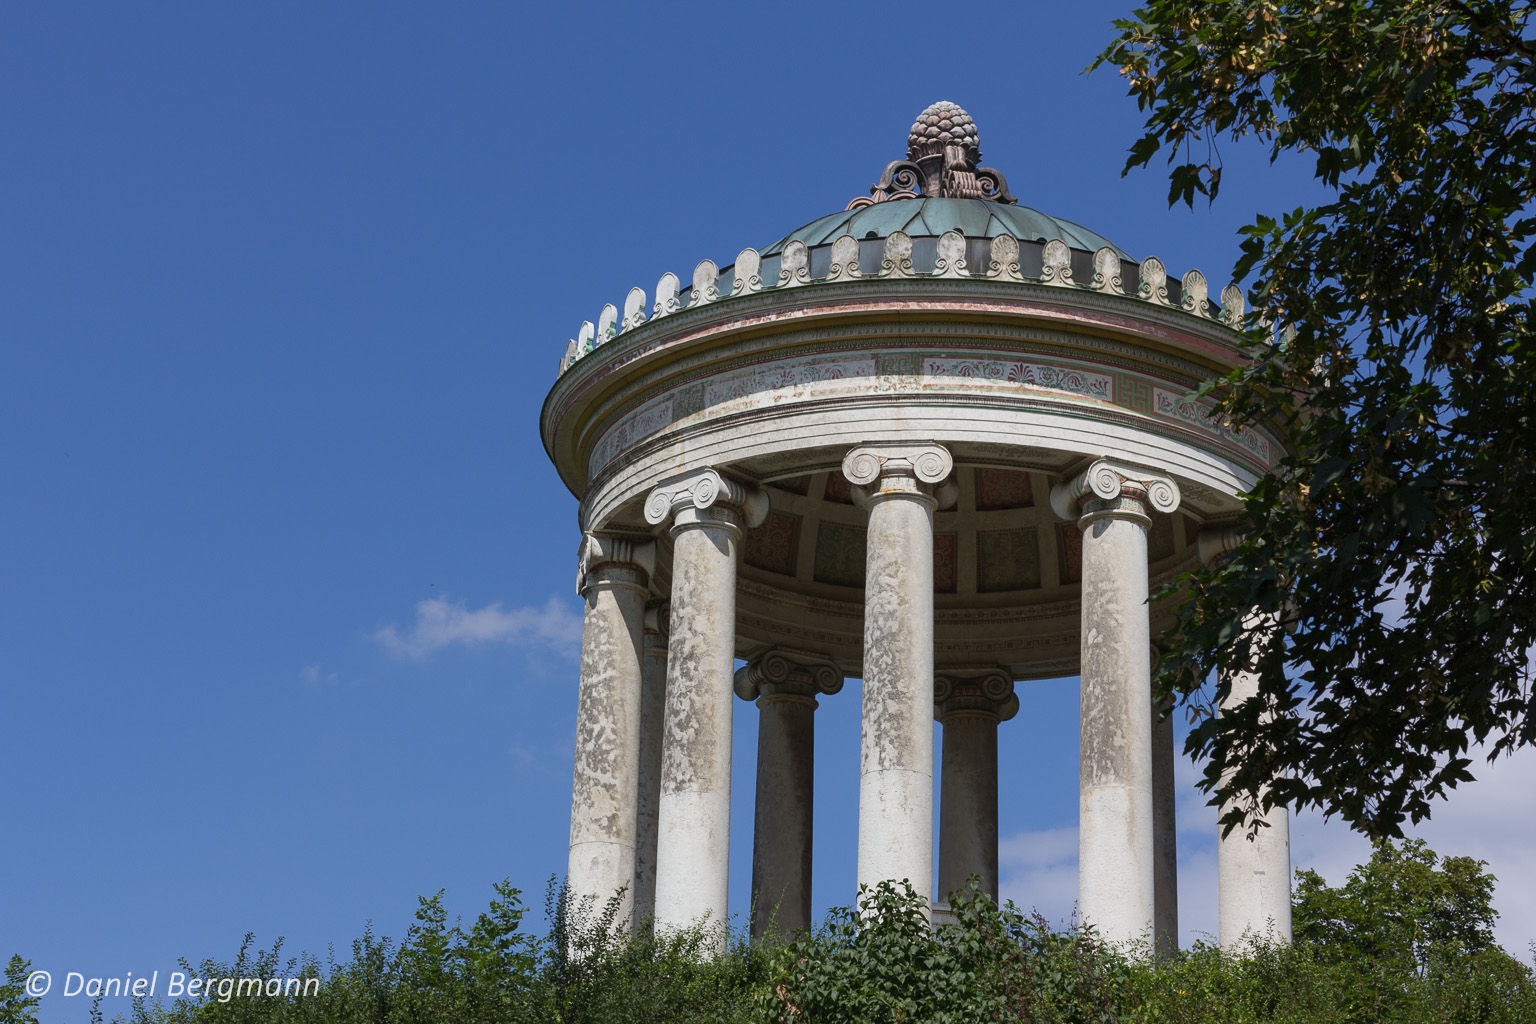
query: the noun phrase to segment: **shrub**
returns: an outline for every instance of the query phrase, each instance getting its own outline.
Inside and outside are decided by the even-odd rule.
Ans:
[[[821,928],[801,936],[777,954],[778,966],[772,990],[757,994],[765,1020],[813,1024],[856,1022],[874,1024],[973,1024],[980,1021],[1083,1022],[1119,1022],[1118,997],[1128,979],[1125,960],[1083,927],[1054,932],[1041,916],[1026,918],[1010,906],[1002,908],[974,887],[951,898],[957,923],[929,926],[926,901],[906,884],[883,883],[860,889],[859,907],[834,910]]]
[[[1530,969],[1492,942],[1492,880],[1479,861],[1439,857],[1419,843],[1381,845],[1341,888],[1329,888],[1315,873],[1301,872],[1295,902],[1296,942],[1255,941],[1238,953],[1201,942],[1159,960],[1143,945],[1120,950],[1076,922],[1059,929],[971,887],[951,897],[954,923],[930,926],[926,902],[904,883],[861,888],[857,907],[835,909],[820,926],[787,939],[754,943],[722,922],[662,934],[616,927],[622,894],[602,904],[576,901],[552,881],[546,893],[546,933],[529,934],[520,892],[505,881],[497,885],[487,910],[468,925],[450,918],[442,892],[420,899],[413,925],[399,943],[368,930],[351,944],[351,958],[284,957],[282,940],[259,950],[248,933],[233,962],[180,963],[188,975],[206,978],[296,977],[313,980],[318,993],[134,1003],[130,1024],[429,1024],[997,1024],[1303,1024],[1536,1024],[1536,986]],[[24,993],[30,964],[19,956],[10,960],[0,990],[0,1024],[35,1024],[38,1001]]]

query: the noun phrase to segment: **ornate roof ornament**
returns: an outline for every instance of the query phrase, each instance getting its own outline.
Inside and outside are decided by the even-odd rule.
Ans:
[[[979,199],[1014,205],[1018,200],[1008,192],[1006,180],[998,170],[980,166],[979,136],[974,122],[968,113],[952,102],[940,101],[930,106],[919,115],[909,133],[907,160],[891,161],[880,180],[870,187],[871,197],[856,197],[845,209],[855,209],[887,201],[923,197],[939,197]]]

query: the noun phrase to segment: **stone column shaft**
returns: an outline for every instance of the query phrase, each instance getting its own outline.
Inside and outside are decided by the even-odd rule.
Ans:
[[[1083,920],[1095,926],[1103,937],[1120,944],[1151,938],[1155,914],[1155,846],[1152,745],[1150,627],[1148,608],[1147,537],[1151,511],[1172,512],[1178,505],[1178,491],[1171,478],[1100,459],[1077,479],[1053,489],[1052,505],[1065,519],[1080,511],[1079,524],[1083,534],[1082,571],[1079,906]]]
[[[937,899],[947,901],[952,893],[965,887],[973,874],[979,877],[980,888],[996,899],[998,886],[998,851],[997,720],[963,715],[945,720],[942,731],[939,858]]]
[[[632,920],[632,888],[635,874],[642,674],[641,657],[642,623],[649,573],[654,565],[654,544],[586,534],[579,553],[578,588],[585,598],[567,883],[578,903],[592,902],[597,910],[618,893],[624,892],[618,921],[626,925]]]
[[[814,716],[817,694],[838,692],[844,683],[841,670],[827,659],[770,649],[736,672],[736,694],[744,700],[756,700],[759,716],[750,931],[754,940],[771,929],[783,936],[811,926],[811,901],[814,799]]]
[[[843,473],[857,487],[869,514],[865,598],[864,675],[857,878],[860,885],[906,880],[925,899],[932,889],[933,639],[932,517],[937,504],[932,488],[947,477],[954,466],[948,451],[938,445],[869,445],[852,451],[844,460]]]
[[[1223,947],[1238,948],[1247,940],[1270,937],[1289,943],[1292,938],[1291,897],[1290,881],[1291,871],[1288,812],[1285,807],[1274,807],[1262,816],[1268,827],[1260,829],[1251,841],[1242,827],[1218,838],[1219,939]],[[1230,674],[1230,693],[1223,706],[1231,708],[1258,694],[1258,676],[1253,672],[1240,671]],[[1250,629],[1279,628],[1257,613],[1249,617]],[[1222,814],[1231,807],[1224,804]]]
[[[1147,615],[1146,532],[1140,524],[1123,519],[1101,518],[1084,527],[1080,769],[1080,905],[1083,919],[1099,928],[1104,937],[1120,942],[1143,938],[1154,918],[1154,864],[1151,725],[1148,709],[1150,682]]]
[[[766,496],[709,470],[700,470],[665,482],[653,491],[646,502],[646,518],[655,525],[672,518],[673,557],[661,778],[658,812],[658,839],[654,921],[661,930],[700,924],[722,929],[728,922],[729,833],[737,552],[743,524],[766,516]]]
[[[999,722],[1012,718],[1019,706],[1010,675],[1002,670],[989,670],[981,672],[948,671],[935,678],[935,716],[942,724],[938,900],[948,900],[950,894],[965,887],[973,874],[979,877],[981,890],[998,899],[998,803],[997,730]]]
[[[654,919],[658,822],[665,712],[665,695],[667,662],[666,605],[665,601],[652,601],[647,604],[645,615],[639,754],[639,794],[638,798],[636,872],[634,887],[635,916],[638,923]]]
[[[785,935],[810,926],[814,764],[814,698],[792,694],[778,694],[757,699],[760,714],[752,873],[753,903],[750,926],[753,939],[765,934],[771,922],[776,931]]]
[[[1152,709],[1153,821],[1154,871],[1154,926],[1155,946],[1159,955],[1170,955],[1178,949],[1178,907],[1175,768],[1176,753],[1173,718],[1154,702]],[[1155,670],[1157,658],[1155,650],[1151,659]]]

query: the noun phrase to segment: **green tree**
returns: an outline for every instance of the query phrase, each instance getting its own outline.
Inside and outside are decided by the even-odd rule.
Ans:
[[[1273,159],[1306,153],[1332,201],[1257,220],[1245,229],[1234,276],[1250,285],[1249,364],[1204,389],[1233,425],[1274,429],[1292,452],[1245,497],[1246,539],[1222,564],[1193,573],[1160,683],[1202,716],[1186,749],[1209,758],[1202,785],[1234,803],[1222,820],[1230,829],[1262,803],[1320,807],[1373,836],[1399,836],[1404,819],[1421,820],[1448,790],[1470,779],[1474,742],[1495,757],[1536,741],[1530,652],[1536,640],[1536,350],[1532,303],[1536,122],[1536,48],[1528,37],[1531,4],[1507,0],[1155,0],[1126,20],[1096,63],[1117,67],[1148,117],[1125,170],[1168,155],[1171,203],[1216,198],[1221,184],[1220,143],[1267,142]],[[1260,695],[1216,718],[1228,670],[1256,670]],[[1263,613],[1272,631],[1244,631],[1251,609]]]
[[[28,995],[25,987],[31,972],[31,962],[17,954],[12,956],[5,967],[4,982],[0,984],[0,1024],[36,1024],[37,1019],[34,1012],[39,1004],[39,999]]]
[[[1495,948],[1492,927],[1498,915],[1491,905],[1496,879],[1484,870],[1487,863],[1466,857],[1441,857],[1416,838],[1399,845],[1387,840],[1376,843],[1370,861],[1356,867],[1342,887],[1330,888],[1315,870],[1299,870],[1293,901],[1294,938],[1331,958],[1377,962],[1425,974],[1433,962],[1462,958]]]
[[[1531,969],[1508,955],[1495,942],[1492,929],[1498,915],[1491,904],[1496,881],[1483,862],[1466,857],[1440,857],[1420,839],[1397,844],[1386,840],[1375,843],[1370,861],[1353,869],[1343,887],[1330,887],[1316,871],[1299,870],[1293,900],[1294,936],[1299,956],[1319,966],[1342,982],[1334,987],[1345,1008],[1363,1020],[1440,1019],[1479,1021],[1531,1019],[1533,991]],[[1305,975],[1306,965],[1294,962],[1287,973]]]

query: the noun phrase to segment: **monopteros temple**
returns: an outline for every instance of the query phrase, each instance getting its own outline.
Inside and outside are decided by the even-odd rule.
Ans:
[[[625,915],[663,927],[727,919],[732,715],[751,701],[759,730],[752,874],[756,930],[805,926],[811,919],[813,733],[819,700],[838,700],[846,676],[863,680],[857,881],[906,880],[937,903],[974,873],[995,896],[998,879],[998,730],[1030,710],[1030,680],[1081,677],[1079,912],[1112,940],[1177,936],[1172,722],[1152,704],[1151,677],[1173,602],[1148,603],[1149,591],[1227,545],[1243,493],[1282,453],[1263,429],[1231,430],[1190,392],[1238,363],[1243,294],[1230,285],[1213,301],[1198,270],[1173,279],[1156,257],[1138,261],[1097,233],[1017,204],[1001,172],[982,166],[976,126],[957,105],[935,103],[912,125],[906,159],[891,162],[867,195],[719,268],[709,260],[604,309],[567,347],[541,416],[544,445],[581,508],[577,586],[585,599],[568,877],[576,896],[626,894]],[[1289,936],[1289,837],[1282,809],[1252,842],[1237,831],[1219,843],[1220,930],[1225,943],[1250,930]],[[934,771],[940,772],[939,835],[933,836]]]

